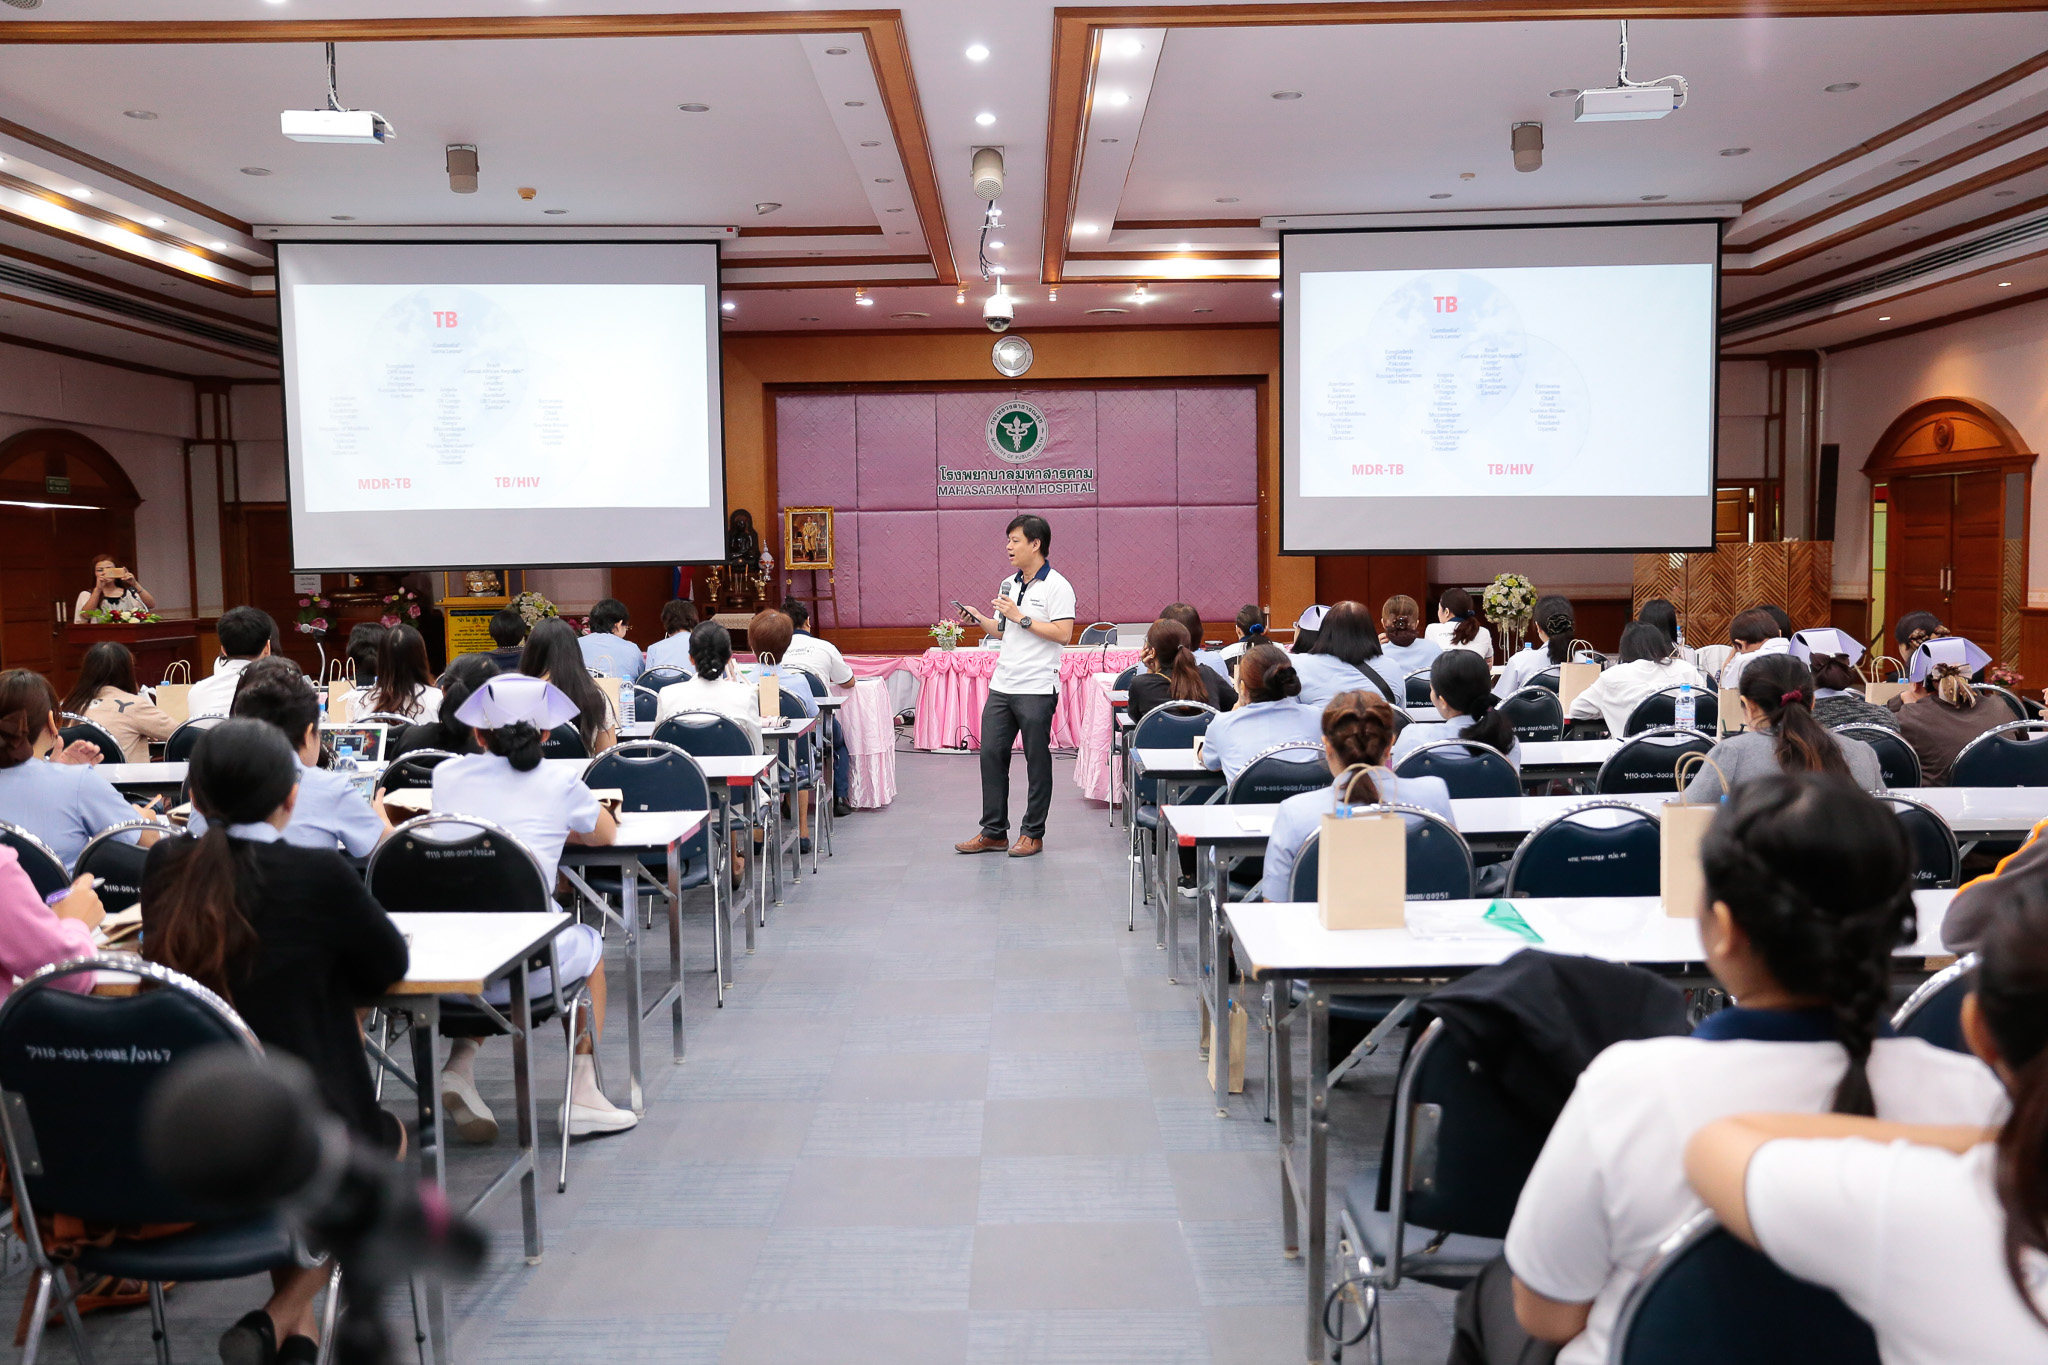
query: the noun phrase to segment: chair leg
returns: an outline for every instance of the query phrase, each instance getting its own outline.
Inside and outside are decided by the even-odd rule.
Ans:
[[[567,1068],[565,1072],[565,1084],[560,1115],[560,1163],[558,1177],[558,1193],[566,1193],[570,1139],[570,1120],[573,1097],[575,1047],[578,1034],[577,1021],[583,1012],[585,997],[580,994],[570,1004],[568,1017],[569,1023],[567,1030]],[[593,1042],[593,1056],[596,1050]]]
[[[336,1262],[329,1276],[321,1318],[320,1335],[316,1365],[332,1365],[336,1331],[340,1310],[342,1291],[342,1269]]]
[[[21,1360],[23,1365],[35,1365],[44,1333],[53,1289],[53,1272],[46,1269],[37,1271],[33,1304],[26,1332]]]
[[[150,1280],[147,1287],[152,1331],[152,1340],[158,1365],[171,1365],[172,1361],[166,1317],[164,1308],[162,1283]]]
[[[80,1365],[94,1365],[94,1358],[75,1304],[76,1286],[66,1287],[60,1284],[56,1286],[59,1304]],[[161,1350],[168,1351],[167,1338]]]

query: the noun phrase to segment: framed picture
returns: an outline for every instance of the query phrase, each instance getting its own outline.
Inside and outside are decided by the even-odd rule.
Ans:
[[[834,567],[834,550],[833,507],[796,507],[783,510],[784,528],[785,568],[789,570],[830,569]]]

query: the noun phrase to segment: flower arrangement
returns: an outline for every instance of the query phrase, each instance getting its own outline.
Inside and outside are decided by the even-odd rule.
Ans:
[[[383,597],[383,610],[379,623],[388,628],[401,624],[415,624],[424,611],[417,593],[401,586],[398,590]]]
[[[1501,573],[1483,591],[1481,603],[1483,616],[1500,629],[1499,645],[1511,653],[1527,629],[1531,619],[1538,594],[1534,584],[1524,576],[1512,573]]]
[[[928,633],[937,643],[938,648],[946,650],[955,649],[965,629],[958,621],[943,620],[931,626]]]
[[[146,609],[114,609],[98,608],[86,612],[80,619],[82,623],[100,625],[138,625],[154,623],[161,620],[154,611]]]
[[[528,591],[520,593],[511,599],[510,607],[518,612],[529,631],[541,620],[561,615],[556,606],[541,593]]]
[[[1985,672],[1985,682],[2015,692],[2024,682],[2024,676],[2003,663],[1992,663]]]
[[[329,599],[316,595],[305,595],[298,598],[298,615],[295,629],[300,633],[316,637],[324,635],[331,629],[332,623],[329,614],[332,605]]]

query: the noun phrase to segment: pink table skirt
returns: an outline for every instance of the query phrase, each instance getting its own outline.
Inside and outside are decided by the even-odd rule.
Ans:
[[[1087,679],[1082,690],[1084,699],[1079,748],[1073,779],[1087,799],[1120,804],[1122,789],[1120,764],[1112,766],[1110,756],[1113,744],[1115,708],[1109,698],[1115,674],[1097,673]]]
[[[981,714],[999,651],[978,648],[947,651],[934,648],[909,660],[921,683],[913,741],[919,749],[958,747],[964,734],[970,745],[979,747]],[[1060,669],[1060,700],[1054,714],[1050,743],[1057,749],[1082,749],[1084,716],[1093,673],[1105,670],[1115,673],[1137,662],[1138,650],[1091,648],[1070,650],[1063,654]]]
[[[890,674],[900,671],[915,671],[916,655],[844,654],[844,658],[857,679],[886,679]]]
[[[832,686],[832,693],[850,698],[839,712],[840,727],[851,761],[852,788],[848,799],[855,808],[870,809],[890,805],[896,794],[895,737],[892,712],[886,686],[879,678],[857,679],[852,687]]]

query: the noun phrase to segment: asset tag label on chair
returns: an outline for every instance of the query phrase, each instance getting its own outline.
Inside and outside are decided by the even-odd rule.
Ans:
[[[1333,814],[1322,816],[1318,878],[1318,912],[1325,930],[1405,928],[1406,854],[1406,823],[1397,815],[1374,815],[1345,818]]]

